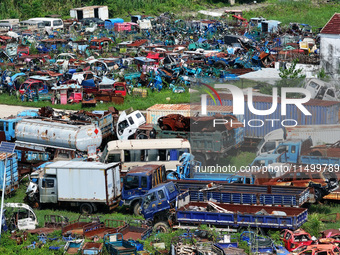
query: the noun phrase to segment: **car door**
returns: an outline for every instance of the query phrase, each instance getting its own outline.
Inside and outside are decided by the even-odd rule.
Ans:
[[[47,177],[49,178],[44,178],[39,181],[41,181],[40,186],[40,202],[43,203],[57,203],[57,187],[56,178]]]

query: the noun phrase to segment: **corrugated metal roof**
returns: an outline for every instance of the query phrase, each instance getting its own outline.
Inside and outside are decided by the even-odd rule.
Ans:
[[[308,102],[303,104],[303,105],[322,106],[331,106],[335,105],[340,104],[340,102],[334,101],[330,101],[315,99],[310,99]],[[272,101],[272,97],[268,96],[253,96],[253,102],[264,102],[271,103]],[[232,100],[233,98],[231,93],[219,93],[221,99],[226,100]],[[278,97],[278,103],[281,103],[281,99],[282,98]],[[247,95],[245,95],[245,101],[247,101]]]
[[[107,8],[107,6],[101,6],[97,5],[99,6],[88,6],[75,8],[71,9],[73,10],[88,10],[96,8],[104,8],[102,7],[106,8],[105,7]]]
[[[105,169],[117,164],[120,162],[106,164],[99,162],[90,162],[82,161],[84,162],[74,161],[57,161],[57,162],[47,165],[46,168],[53,168],[72,169],[70,168],[79,169],[92,169],[90,168],[96,169],[100,168],[101,169]]]
[[[6,153],[0,153],[0,160],[5,160],[6,156]],[[12,154],[7,154],[7,158],[9,158],[13,156],[14,155],[16,154],[14,153],[10,153]]]
[[[184,104],[156,104],[152,106],[148,108],[147,107],[147,111],[200,111],[201,107],[200,105]],[[208,105],[207,107],[207,111],[210,112],[232,112],[233,107],[231,106],[218,106]]]
[[[330,19],[327,23],[322,29],[320,32],[322,34],[327,34],[340,35],[340,13],[335,13]]]

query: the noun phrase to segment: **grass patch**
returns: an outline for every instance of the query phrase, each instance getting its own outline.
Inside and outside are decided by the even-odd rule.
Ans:
[[[82,110],[80,109],[89,110],[106,110],[110,107],[113,106],[119,110],[124,110],[132,107],[133,109],[144,110],[151,106],[155,104],[167,104],[190,103],[190,96],[188,92],[177,94],[169,90],[163,90],[160,92],[152,92],[149,89],[147,98],[141,98],[143,97],[129,95],[125,97],[125,100],[123,104],[117,105],[113,103],[103,103],[97,102],[97,106],[94,108],[82,108],[80,103],[76,104],[58,105],[52,105],[52,103],[47,101],[31,102],[23,102],[15,96],[10,96],[7,94],[0,94],[0,104],[13,105],[17,105],[29,107],[33,107],[40,108],[46,106],[52,107],[56,109],[69,110]]]
[[[308,24],[316,28],[322,28],[335,13],[340,11],[340,2],[330,2],[330,3],[311,1],[303,0],[305,1],[297,1],[287,0],[283,1],[273,0],[269,0],[269,5],[263,8],[262,8],[247,12],[244,14],[245,18],[249,19],[253,17],[257,17],[261,16],[269,20],[272,19],[281,21],[285,25],[289,25],[290,22],[296,22],[301,23]],[[318,30],[313,29],[314,33]]]
[[[254,152],[249,152],[237,150],[236,150],[228,152],[231,153],[227,157],[219,159],[219,160],[217,163],[222,166],[226,166],[229,165],[237,167],[235,168],[240,170],[241,166],[248,166],[253,161],[256,156]]]

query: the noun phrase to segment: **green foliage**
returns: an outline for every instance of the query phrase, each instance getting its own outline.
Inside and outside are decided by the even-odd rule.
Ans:
[[[270,230],[268,232],[269,237],[273,240],[276,245],[283,245],[283,243],[280,236],[280,231],[276,231]]]
[[[340,4],[338,1],[334,2],[326,3],[319,1],[299,0],[301,1],[285,0],[267,0],[266,3],[271,3],[266,6],[262,8],[257,9],[245,13],[245,18],[249,19],[253,17],[257,17],[262,16],[269,20],[278,20],[282,22],[282,25],[289,25],[290,22],[295,22],[307,24],[311,25],[313,27],[313,31],[317,32],[317,29],[322,27],[325,25],[335,12],[339,12],[340,8]]]
[[[320,221],[321,217],[319,214],[313,213],[308,216],[308,221],[304,224],[303,224],[302,228],[313,236],[318,237],[320,236],[320,230],[321,232],[324,228],[324,224],[321,220]]]
[[[283,79],[290,79],[303,78],[302,74],[301,76],[302,68],[298,69],[296,69],[296,66],[299,60],[298,59],[294,59],[292,64],[291,64],[289,68],[286,68],[282,67],[278,70],[280,70],[279,76]]]
[[[230,151],[229,155],[227,157],[223,158],[221,158],[218,162],[219,165],[226,165],[226,166],[230,164],[231,166],[235,166],[237,168],[235,169],[240,169],[241,166],[245,166],[250,165],[250,164],[254,159],[256,155],[252,152],[249,152],[237,150],[232,150],[234,151]]]

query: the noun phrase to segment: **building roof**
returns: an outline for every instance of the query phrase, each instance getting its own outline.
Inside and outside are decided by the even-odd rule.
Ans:
[[[340,13],[335,13],[327,23],[322,29],[320,32],[322,34],[327,34],[340,35]]]

